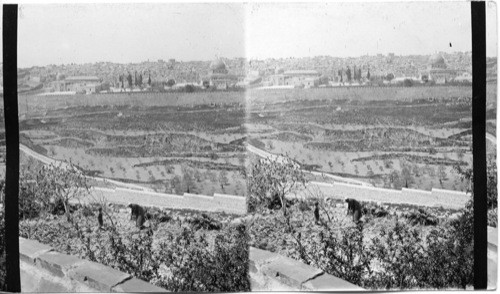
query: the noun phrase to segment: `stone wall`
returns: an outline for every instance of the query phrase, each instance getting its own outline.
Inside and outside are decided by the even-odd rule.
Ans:
[[[247,210],[246,197],[242,196],[226,195],[217,193],[212,196],[185,193],[184,195],[179,195],[146,191],[142,191],[122,188],[108,189],[110,188],[93,187],[91,190],[91,199],[97,200],[104,199],[109,202],[124,204],[131,203],[135,203],[144,206],[153,206],[163,208],[188,209],[215,212],[224,212],[234,214],[245,214]]]
[[[498,228],[488,227],[487,230],[487,243],[488,241],[487,250],[487,276],[488,282],[487,289],[490,290],[497,289],[498,267]]]
[[[20,254],[21,288],[22,292],[169,292],[166,290],[155,286],[149,283],[133,277],[130,275],[111,268],[98,263],[80,259],[74,256],[58,253],[48,246],[35,241],[22,238],[19,238],[20,244]]]
[[[387,189],[336,182],[332,184],[312,181],[308,187],[309,192],[303,191],[297,192],[290,197],[312,197],[310,196],[327,197],[340,199],[347,198],[352,198],[363,201],[368,201],[399,204],[406,204],[422,206],[439,207],[455,209],[463,208],[469,199],[470,195],[464,192],[438,189],[433,189],[429,191],[403,188],[402,190]]]
[[[321,270],[305,264],[299,261],[270,252],[250,247],[249,266],[251,285],[252,291],[363,291],[364,289],[326,273]]]

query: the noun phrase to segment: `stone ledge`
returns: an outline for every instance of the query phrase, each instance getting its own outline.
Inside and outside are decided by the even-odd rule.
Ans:
[[[279,255],[271,252],[252,247],[250,247],[249,250],[249,268],[251,272],[257,272],[259,267],[265,264],[270,262],[275,259],[280,257]]]
[[[331,275],[325,273],[307,282],[302,285],[302,290],[307,291],[366,291],[362,288],[346,281]]]
[[[158,292],[156,293],[163,292],[170,292],[162,288],[156,286],[152,284],[141,280],[136,278],[131,278],[133,279],[126,280],[126,281],[111,288],[112,293],[113,292]]]
[[[77,288],[93,289],[100,292],[168,292],[168,291],[136,278],[134,278],[130,275],[101,264],[81,259],[71,255],[64,254],[54,251],[52,247],[39,242],[19,237],[20,251],[20,260],[31,266],[34,271],[42,270],[40,272],[47,276],[56,278],[68,285],[77,285]],[[48,288],[56,290],[65,289],[63,284],[59,286],[50,284]]]
[[[100,291],[106,292],[110,292],[113,287],[124,282],[133,277],[130,275],[111,268],[98,263],[88,261],[84,261],[75,268],[68,272],[70,277],[91,287]]]
[[[286,285],[296,288],[300,289],[303,283],[316,277],[324,273],[323,271],[290,258],[280,256],[280,257],[265,265],[264,265],[262,269],[266,276],[277,280],[281,282]]]
[[[26,239],[21,237],[19,237],[19,249],[20,259],[27,262],[31,264],[35,264],[35,261],[37,257],[43,254],[53,250],[52,247],[46,245],[33,240]]]
[[[267,284],[274,284],[272,288],[266,290],[276,290],[274,285],[282,290],[291,289],[293,291],[337,291],[341,290],[358,291],[363,291],[364,289],[358,286],[336,277],[325,273],[321,270],[305,264],[299,261],[271,252],[252,247],[250,247],[249,262],[250,272],[252,276],[253,284],[262,288]]]
[[[498,229],[493,227],[488,226],[487,229],[487,241],[489,246],[490,244],[495,247],[497,247],[498,241]]]
[[[84,262],[84,261],[74,256],[59,253],[54,251],[49,252],[45,253],[36,258],[36,265],[41,268],[42,268],[59,277],[65,277],[67,272],[71,269],[75,267],[79,264]]]

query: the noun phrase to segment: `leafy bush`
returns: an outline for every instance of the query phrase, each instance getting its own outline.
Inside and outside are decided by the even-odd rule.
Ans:
[[[387,221],[382,219],[382,226],[371,227],[365,232],[363,222],[354,227],[350,221],[346,224],[344,220],[345,216],[331,218],[323,206],[321,211],[323,215],[321,224],[314,223],[313,214],[301,209],[301,200],[291,201],[287,203],[294,203],[288,214],[278,214],[267,211],[261,211],[261,215],[253,222],[252,235],[257,237],[251,242],[256,246],[263,249],[282,252],[291,257],[320,268],[330,274],[365,288],[374,289],[433,289],[466,288],[473,283],[473,213],[471,200],[459,213],[457,219],[443,223],[438,227],[422,231],[422,226],[437,225],[438,221],[436,210],[411,209],[407,212],[395,217],[395,224],[387,226]],[[368,203],[365,207],[365,212],[374,216],[387,216],[388,211],[378,205]],[[255,187],[255,191],[265,190],[265,187]],[[467,179],[471,172],[463,175]],[[367,239],[373,234],[378,237]],[[319,204],[324,206],[325,202]]]
[[[370,215],[378,218],[382,217],[386,217],[389,213],[384,207],[371,203],[367,203],[369,204],[365,204],[363,208],[363,214],[366,215]]]
[[[383,228],[379,237],[374,238],[370,249],[382,269],[374,273],[374,276],[364,282],[372,288],[385,289],[411,289],[419,286],[419,266],[424,258],[424,249],[422,240],[419,233],[416,229],[411,229],[406,225],[397,221],[395,225],[391,230]]]
[[[327,230],[322,231],[318,233],[319,244],[312,251],[314,263],[326,272],[357,285],[364,285],[363,280],[365,276],[371,273],[371,269],[370,265],[372,257],[371,253],[363,242],[363,227],[361,224],[353,227],[342,228],[339,233]]]
[[[490,156],[492,157],[488,157],[487,164],[487,204],[489,209],[497,208],[497,199],[498,195],[497,190],[497,170],[496,161],[494,156]]]
[[[184,229],[180,235],[176,236],[170,234],[167,242],[161,244],[161,255],[164,259],[165,263],[169,265],[169,269],[167,273],[161,277],[158,285],[173,291],[199,291],[224,292],[249,291],[250,287],[248,275],[248,239],[243,224],[231,229],[225,234],[218,235],[215,239],[214,249],[213,253],[207,252],[208,242],[204,236],[197,238],[192,230]],[[171,246],[171,243],[176,244],[180,246]]]
[[[221,228],[221,223],[216,220],[215,220],[204,213],[202,213],[201,216],[197,216],[189,221],[194,230],[198,230],[202,229],[209,230],[220,230]]]
[[[434,226],[438,224],[438,219],[437,217],[432,215],[427,211],[421,208],[417,208],[419,209],[413,209],[409,212],[403,213],[403,217],[407,218],[410,224],[415,225],[419,224],[422,225],[427,226],[431,225]]]
[[[83,206],[72,214],[69,222],[58,216],[47,219],[36,219],[26,220],[20,223],[21,236],[34,239],[52,246],[58,251],[73,255],[109,266],[172,291],[250,291],[247,266],[248,260],[248,238],[244,227],[221,226],[212,243],[204,233],[199,234],[194,227],[200,224],[187,222],[183,224],[169,224],[161,231],[154,225],[142,230],[131,229],[127,227],[122,227],[105,205],[103,211],[107,220],[105,229],[98,229],[96,217],[87,217]],[[211,219],[207,216],[200,219],[207,220]]]
[[[488,210],[487,221],[488,219],[488,226],[491,226],[496,228],[498,223],[498,208],[496,208]]]
[[[298,209],[302,212],[311,210],[311,208],[308,203],[304,201],[300,201],[298,204]]]

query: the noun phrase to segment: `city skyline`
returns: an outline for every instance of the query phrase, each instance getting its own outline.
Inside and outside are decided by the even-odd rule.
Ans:
[[[172,58],[181,61],[208,61],[218,57],[255,59],[326,56],[331,56],[340,58],[393,53],[397,55],[429,55],[438,52],[450,53],[471,51],[470,25],[470,4],[466,2],[411,2],[407,3],[260,3],[144,4],[21,5],[19,19],[18,63],[21,68],[36,66],[106,62],[126,64]],[[487,56],[496,56],[497,45],[496,6],[488,4],[487,13]]]

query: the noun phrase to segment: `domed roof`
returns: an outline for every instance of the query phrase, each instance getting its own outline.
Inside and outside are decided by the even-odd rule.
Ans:
[[[445,65],[445,61],[443,57],[439,54],[435,54],[431,56],[429,60],[430,65],[435,66],[440,66]]]
[[[215,59],[217,60],[212,61],[210,65],[210,69],[213,70],[224,70],[226,67],[225,63],[220,59]]]

